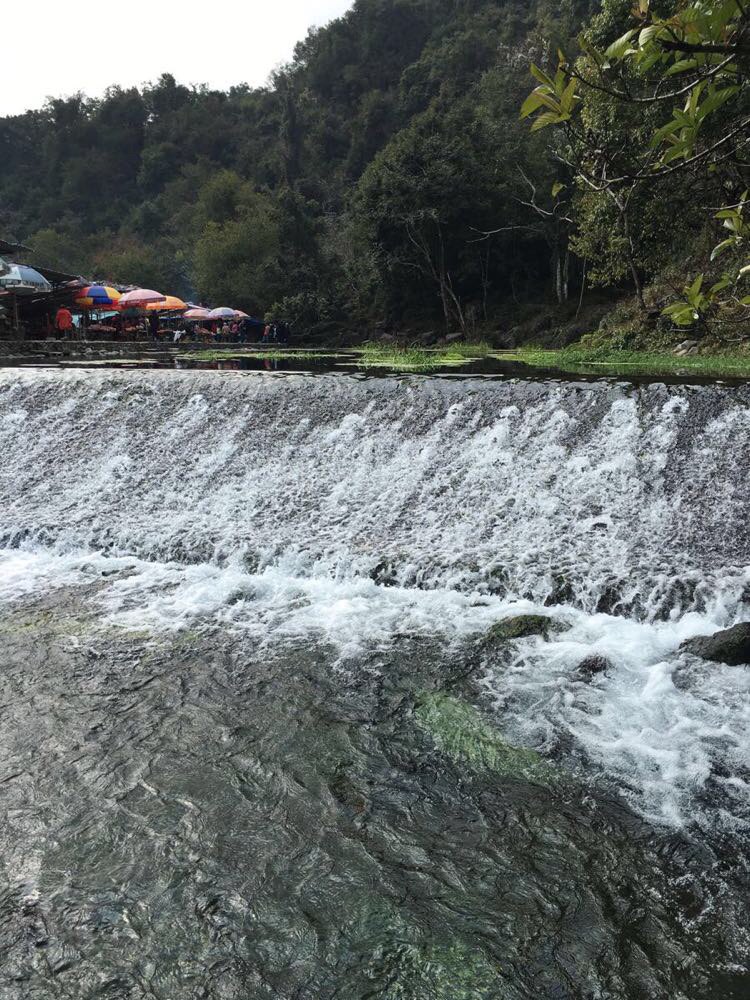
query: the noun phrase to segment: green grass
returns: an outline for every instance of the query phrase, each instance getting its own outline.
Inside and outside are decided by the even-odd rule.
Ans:
[[[675,374],[689,373],[706,376],[750,377],[750,352],[731,350],[680,357],[668,352],[655,352],[620,350],[605,347],[587,348],[574,345],[560,350],[554,350],[526,347],[510,352],[498,352],[492,356],[502,360],[517,360],[533,366],[573,371],[588,369],[604,374],[608,369],[618,373]]]
[[[233,360],[249,358],[264,360],[283,360],[294,359],[307,360],[330,357],[334,355],[324,351],[320,352],[300,350],[285,350],[275,349],[258,351],[254,350],[247,350],[243,351],[231,350],[207,349],[207,350],[191,352],[179,355],[184,360],[210,361]]]
[[[444,349],[448,353],[452,356],[467,358],[479,358],[491,355],[495,349],[491,344],[486,341],[479,341],[477,342],[457,342]]]
[[[491,346],[485,343],[469,344],[461,343],[442,348],[424,348],[389,346],[377,344],[367,344],[356,350],[360,358],[359,363],[360,367],[387,367],[402,370],[418,370],[427,371],[442,367],[460,366],[491,353]]]

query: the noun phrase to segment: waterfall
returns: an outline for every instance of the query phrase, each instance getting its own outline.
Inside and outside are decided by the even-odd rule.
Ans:
[[[173,630],[212,620],[261,642],[314,637],[337,647],[342,663],[411,634],[470,644],[509,610],[544,610],[564,617],[568,631],[548,642],[533,638],[519,645],[515,661],[485,665],[482,683],[512,738],[550,753],[572,734],[577,751],[632,792],[632,801],[652,819],[679,823],[711,775],[719,731],[736,747],[746,723],[744,672],[701,679],[689,691],[674,682],[679,642],[745,618],[750,579],[749,509],[750,388],[440,379],[221,375],[203,372],[118,372],[4,371],[0,376],[0,544],[4,548],[0,600],[96,579],[98,607],[120,626]],[[619,665],[615,674],[569,692],[576,662],[594,652]]]
[[[168,372],[148,374],[4,372],[0,382],[0,506],[0,541],[8,547],[40,543],[62,553],[81,548],[168,562],[271,567],[293,559],[300,575],[344,579],[369,578],[386,585],[508,595],[653,618],[739,597],[750,552],[746,480],[750,434],[750,389],[510,382],[460,383],[434,379],[254,378]]]

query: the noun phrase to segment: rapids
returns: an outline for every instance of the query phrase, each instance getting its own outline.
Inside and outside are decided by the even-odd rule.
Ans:
[[[220,374],[213,372],[7,371],[0,372],[0,622],[5,662],[0,678],[0,953],[0,997],[313,998],[435,1000],[545,998],[715,1000],[749,995],[750,669],[702,663],[679,651],[681,641],[748,618],[750,387],[680,385]],[[484,636],[503,617],[528,613],[551,615],[560,629],[494,647]],[[607,658],[609,668],[592,679],[577,668],[591,654]]]

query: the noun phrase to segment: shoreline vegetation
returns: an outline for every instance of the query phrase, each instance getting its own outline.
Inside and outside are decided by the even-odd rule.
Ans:
[[[254,358],[262,360],[320,360],[328,358],[348,358],[357,368],[383,368],[425,373],[447,367],[462,367],[484,360],[524,364],[533,368],[605,375],[609,373],[663,375],[687,374],[710,377],[750,378],[750,350],[726,349],[685,356],[678,356],[666,350],[655,351],[618,349],[611,347],[589,347],[579,344],[559,349],[525,346],[514,349],[497,349],[487,341],[475,343],[461,343],[438,348],[371,344],[351,348],[291,349],[258,350],[254,349],[212,349],[182,354],[183,360],[214,361]]]
[[[606,374],[607,370],[618,370],[624,372],[669,375],[687,373],[698,375],[750,378],[750,351],[727,349],[714,352],[689,356],[678,356],[667,351],[630,350],[603,347],[592,348],[574,345],[560,349],[550,349],[525,346],[514,350],[493,352],[496,359],[520,361],[532,367],[577,371],[588,369]]]

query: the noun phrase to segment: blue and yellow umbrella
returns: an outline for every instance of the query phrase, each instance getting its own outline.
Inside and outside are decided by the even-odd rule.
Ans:
[[[116,308],[121,297],[121,293],[112,287],[103,285],[92,285],[81,289],[75,300],[75,304],[79,307],[85,309],[109,309]]]

